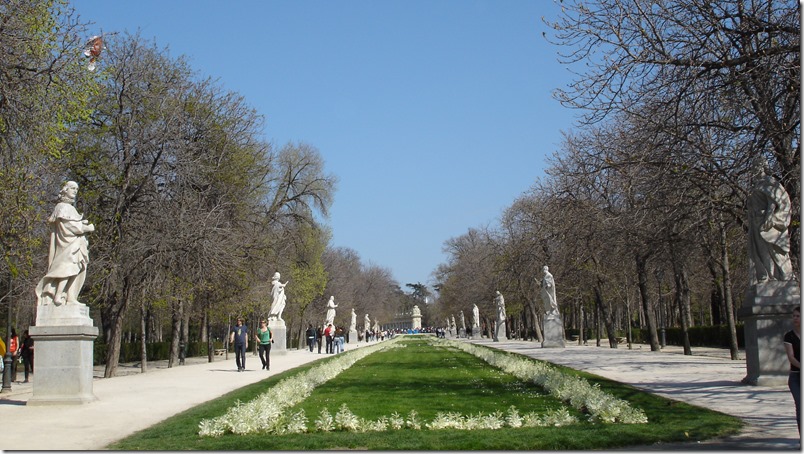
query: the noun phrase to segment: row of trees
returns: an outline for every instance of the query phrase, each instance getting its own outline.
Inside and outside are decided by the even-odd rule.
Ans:
[[[391,317],[412,298],[403,292],[385,268],[363,264],[354,250],[331,248],[325,220],[333,199],[337,179],[326,171],[321,153],[311,145],[296,142],[277,147],[265,141],[263,119],[241,96],[196,73],[185,60],[137,36],[123,33],[103,36],[105,46],[96,71],[88,71],[82,50],[90,33],[65,0],[11,0],[0,4],[0,157],[0,242],[3,280],[0,290],[14,325],[27,326],[36,319],[33,289],[47,268],[46,220],[63,182],[72,179],[80,184],[77,207],[96,228],[90,239],[90,270],[81,298],[102,330],[100,340],[108,344],[105,377],[116,375],[122,341],[141,341],[144,371],[146,341],[171,339],[173,361],[177,360],[180,343],[225,336],[231,318],[245,315],[252,323],[266,316],[270,303],[270,277],[278,270],[289,280],[285,318],[292,343],[298,343],[308,323],[322,324],[326,297],[333,294],[339,304],[339,323],[348,326],[351,310],[383,320]]]
[[[493,291],[503,291],[515,334],[539,338],[540,303],[538,288],[542,265],[549,265],[557,281],[559,304],[568,328],[602,324],[613,348],[617,331],[636,325],[648,329],[652,351],[659,349],[657,327],[680,326],[685,335],[685,353],[691,353],[686,331],[692,325],[723,324],[730,328],[732,358],[737,359],[735,313],[748,282],[745,203],[752,183],[752,167],[763,156],[770,162],[773,175],[784,185],[792,200],[794,224],[790,226],[795,273],[799,275],[800,233],[800,4],[795,1],[746,0],[704,1],[591,0],[562,2],[562,12],[555,21],[547,21],[547,39],[559,47],[562,61],[578,74],[571,85],[554,93],[564,106],[581,110],[578,128],[565,134],[561,148],[550,160],[547,175],[507,208],[498,226],[474,228],[444,244],[450,259],[436,271],[442,312],[456,311],[476,303],[484,314],[493,317]]]

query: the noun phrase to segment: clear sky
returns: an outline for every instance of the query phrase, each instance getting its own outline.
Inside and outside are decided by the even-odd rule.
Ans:
[[[498,224],[500,214],[544,173],[545,161],[561,144],[561,131],[571,130],[574,113],[550,97],[553,89],[568,85],[572,75],[557,62],[557,50],[544,39],[542,17],[553,18],[561,6],[549,0],[351,0],[336,1],[110,0],[71,0],[83,20],[94,22],[90,33],[130,31],[169,49],[172,56],[185,55],[201,76],[218,78],[224,88],[240,93],[266,120],[265,138],[278,147],[290,142],[305,142],[319,149],[328,170],[340,179],[328,222],[333,232],[332,246],[354,248],[364,263],[389,268],[402,287],[413,282],[433,283],[432,272],[447,259],[442,250],[445,241],[475,227]]]

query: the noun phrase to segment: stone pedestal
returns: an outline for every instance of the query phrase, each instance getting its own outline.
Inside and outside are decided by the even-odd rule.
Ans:
[[[482,332],[481,327],[477,326],[472,328],[471,335],[471,339],[481,339]]]
[[[563,326],[563,322],[560,315],[556,314],[546,315],[544,322],[544,340],[542,343],[542,348],[565,348],[565,335]]]
[[[784,333],[792,329],[792,309],[800,305],[800,293],[799,284],[794,281],[770,281],[757,284],[747,290],[744,306],[738,310],[738,318],[744,322],[744,333],[747,375],[741,380],[745,384],[767,386],[781,386],[787,383],[789,371],[789,364],[783,344]]]
[[[287,329],[284,320],[279,320],[273,319],[268,321],[267,327],[271,330],[273,342],[271,349],[271,354],[274,355],[276,354],[281,355],[287,354],[287,337],[286,333]]]
[[[422,328],[421,319],[421,315],[414,315],[412,318],[412,329],[415,330],[421,330]]]
[[[89,308],[85,304],[79,303],[74,303],[58,306],[51,304],[45,305],[41,305],[37,307],[36,321],[35,325],[40,327],[45,326],[92,326],[93,322],[89,315]]]
[[[495,342],[502,341],[506,341],[508,340],[506,332],[506,321],[496,323],[495,331],[493,341]]]
[[[350,330],[348,336],[348,341],[347,343],[353,344],[357,344],[359,340],[359,338],[357,330]]]
[[[27,401],[27,405],[74,405],[87,403],[98,399],[93,395],[93,343],[98,334],[98,328],[91,325],[92,320],[87,318],[90,324],[80,325],[52,326],[31,326],[29,332],[35,343],[35,360],[36,368],[33,377],[33,393],[31,398]],[[42,308],[48,306],[38,307],[38,313]],[[37,321],[41,314],[37,313]]]

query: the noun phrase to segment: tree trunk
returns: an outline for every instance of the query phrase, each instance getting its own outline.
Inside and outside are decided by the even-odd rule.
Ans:
[[[181,323],[183,316],[183,302],[180,298],[173,306],[171,330],[171,343],[168,364],[168,368],[172,368],[178,358],[178,354],[181,331]]]
[[[601,330],[600,311],[600,307],[596,302],[595,307],[594,321],[595,323],[596,344],[597,348],[601,346]]]
[[[130,300],[130,285],[128,279],[124,279],[123,284],[123,288],[120,293],[115,292],[107,300],[107,320],[109,320],[109,335],[107,339],[107,351],[105,360],[106,362],[104,374],[104,378],[110,378],[116,375],[116,371],[119,365],[122,335],[122,324],[124,315]]]
[[[529,305],[529,311],[533,321],[533,328],[538,341],[540,343],[544,342],[544,340],[540,325],[540,322],[536,308],[536,303],[532,301]]]
[[[113,324],[110,325],[110,336],[107,342],[106,364],[104,374],[104,378],[109,378],[114,377],[119,363],[122,325],[122,317],[116,317]]]
[[[214,345],[212,340],[213,336],[211,335],[210,326],[209,307],[209,303],[207,302],[204,315],[205,329],[208,334],[205,340],[207,344],[208,362],[214,362]]]
[[[607,331],[607,336],[610,344],[610,348],[618,348],[613,321],[612,322],[610,311],[606,304],[604,304],[602,297],[602,293],[600,289],[600,282],[594,287],[595,295],[596,306],[598,307]]]
[[[684,265],[674,260],[674,280],[676,288],[675,297],[675,301],[679,311],[680,318],[682,329],[682,336],[684,352],[685,355],[692,355],[689,339],[689,329],[688,316],[690,308],[689,305],[689,287],[687,273]]]
[[[737,337],[733,303],[733,297],[731,289],[732,286],[731,281],[729,260],[728,247],[725,225],[721,221],[720,235],[721,257],[721,266],[723,277],[723,296],[726,312],[726,317],[730,334],[730,356],[732,360],[739,360],[738,349],[738,341]]]
[[[181,351],[179,353],[186,358],[187,349],[189,348],[189,332],[190,320],[192,312],[192,302],[187,302],[183,310],[183,315],[181,329],[180,345],[179,347]],[[182,350],[182,345],[184,346]]]
[[[652,309],[650,299],[648,294],[647,281],[648,279],[646,267],[646,257],[636,254],[636,266],[638,278],[638,286],[648,332],[649,334],[649,342],[651,347],[651,351],[659,351],[660,349],[655,313]]]
[[[146,306],[145,302],[142,301],[140,311],[140,326],[141,332],[140,343],[141,349],[140,353],[141,359],[140,361],[141,365],[141,373],[147,373],[147,313]]]
[[[208,312],[205,310],[202,315],[200,326],[200,342],[207,342],[208,338]]]

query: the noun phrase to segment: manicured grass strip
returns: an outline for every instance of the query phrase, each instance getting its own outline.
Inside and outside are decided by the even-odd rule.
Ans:
[[[577,375],[599,385],[601,389],[629,402],[646,412],[648,424],[605,424],[585,422],[569,426],[487,430],[418,430],[406,429],[364,433],[348,432],[319,432],[303,434],[273,435],[258,434],[237,436],[230,434],[215,438],[197,436],[200,420],[222,415],[236,400],[249,401],[295,371],[289,371],[187,411],[112,445],[111,449],[134,450],[333,450],[576,450],[609,449],[638,445],[698,440],[734,433],[743,425],[738,418],[662,398],[589,374],[561,368],[563,372]],[[413,346],[373,355],[363,359],[337,377],[316,389],[311,396],[299,405],[310,405],[307,417],[314,420],[324,403],[333,414],[344,400],[355,413],[368,409],[364,417],[387,415],[397,411],[404,416],[413,408],[423,416],[454,408],[469,415],[497,399],[502,412],[510,402],[524,411],[529,408],[549,408],[557,403],[548,399],[542,401],[543,391],[510,380],[501,371],[487,366],[475,370],[476,358],[459,356],[452,360],[436,362],[434,367],[426,365],[440,355],[420,351],[414,366],[397,353],[413,351]],[[486,378],[498,375],[499,384],[493,389],[472,380],[478,379],[468,371],[480,373]],[[414,392],[394,384],[397,379],[415,384],[420,391]],[[427,379],[428,374],[434,374],[435,385]],[[459,375],[467,380],[452,380]],[[297,370],[309,370],[311,364]],[[407,396],[397,398],[396,392]]]
[[[311,423],[308,427],[313,428],[312,421],[324,407],[334,414],[344,403],[358,417],[373,420],[396,413],[405,417],[414,409],[421,421],[430,422],[438,413],[455,412],[463,415],[488,414],[497,411],[505,413],[512,404],[522,413],[532,412],[543,413],[564,407],[561,402],[547,395],[541,387],[526,383],[511,375],[490,367],[478,358],[449,346],[434,346],[422,340],[405,341],[404,347],[374,354],[363,359],[334,379],[320,386],[306,399],[291,410],[304,410]],[[578,417],[583,416],[570,408],[569,412]]]

